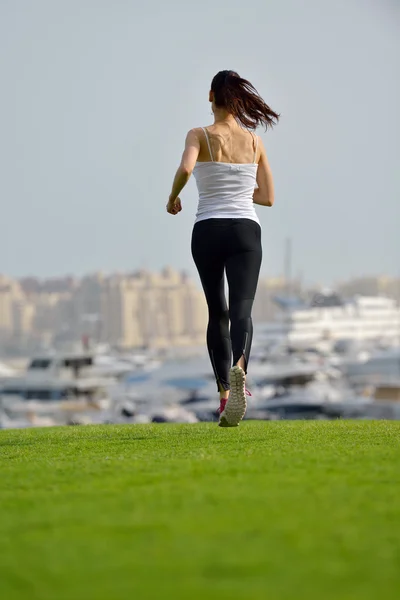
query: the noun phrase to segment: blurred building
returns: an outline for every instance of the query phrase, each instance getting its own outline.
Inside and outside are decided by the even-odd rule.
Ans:
[[[289,285],[285,278],[282,277],[278,278],[268,278],[260,279],[254,303],[253,312],[253,318],[255,322],[266,322],[273,321],[278,313],[280,312],[280,308],[274,300],[275,297],[280,296],[285,296],[300,295],[302,291],[301,286],[301,282],[297,280],[291,280]]]
[[[13,304],[20,296],[20,289],[17,283],[3,276],[0,276],[0,343],[5,344],[13,333],[13,320],[14,316],[13,311]]]
[[[102,294],[101,325],[101,340],[123,347],[147,347],[162,348],[186,345],[196,345],[204,341],[207,318],[206,304],[202,293],[187,276],[168,268],[160,273],[153,273],[143,270],[131,275],[117,275],[110,278],[104,283]]]
[[[361,277],[338,283],[336,286],[336,290],[343,296],[351,297],[355,295],[372,296],[384,295],[395,300],[400,301],[400,278],[389,277],[385,276],[377,276],[375,277]]]
[[[136,348],[140,347],[161,348],[204,345],[208,311],[202,290],[188,275],[169,268],[157,273],[144,270],[128,273],[107,275],[96,273],[80,278],[67,277],[42,280],[31,277],[16,281],[0,275],[0,353],[27,354],[48,347],[88,339],[94,343],[102,342],[123,348]],[[315,296],[316,290],[302,288],[300,282],[295,280],[288,281],[283,278],[265,278],[260,280],[254,304],[253,314],[255,322],[272,322],[282,310],[274,298],[300,296],[308,301]],[[400,301],[400,279],[380,276],[359,278],[339,283],[335,288],[340,296],[347,297],[356,295],[371,296],[385,295],[396,300]]]
[[[35,304],[28,299],[23,298],[13,300],[12,311],[12,317],[13,335],[18,339],[24,339],[32,333],[35,318],[36,310]]]
[[[167,268],[159,274],[144,270],[129,274],[115,274],[107,277],[99,272],[79,279],[67,278],[62,279],[40,280],[30,277],[17,282],[5,277],[0,277],[0,350],[15,353],[32,351],[45,347],[79,341],[86,338],[95,343],[104,342],[124,348],[146,347],[163,348],[175,346],[196,345],[204,343],[207,318],[207,308],[202,292],[186,274]]]

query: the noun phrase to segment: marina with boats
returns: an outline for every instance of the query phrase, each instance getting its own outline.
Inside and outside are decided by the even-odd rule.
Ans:
[[[256,327],[247,387],[251,390],[246,419],[274,419],[400,418],[400,310],[392,299],[381,297],[359,297],[344,301],[334,294],[327,292],[308,304],[276,298],[282,307],[282,317],[275,322]],[[49,350],[28,360],[25,369],[0,362],[0,427],[5,428],[60,425],[80,425],[93,423],[180,422],[217,421],[217,396],[212,372],[204,348],[172,349],[168,352],[119,350],[103,344],[90,347],[86,339],[84,344]]]

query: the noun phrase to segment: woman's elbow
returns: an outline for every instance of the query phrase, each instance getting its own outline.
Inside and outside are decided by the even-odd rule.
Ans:
[[[266,206],[268,207],[272,207],[274,204],[274,200],[275,200],[273,196],[268,198],[267,197]]]
[[[193,171],[194,170],[187,165],[185,164],[181,164],[179,169],[181,174],[185,177],[190,177]]]
[[[274,203],[274,194],[269,193],[265,193],[262,198],[262,202],[263,206],[270,207],[272,207]]]

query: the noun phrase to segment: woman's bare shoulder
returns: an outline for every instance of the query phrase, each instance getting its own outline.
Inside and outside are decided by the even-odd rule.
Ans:
[[[209,131],[211,126],[209,125],[205,125],[207,126],[201,126],[192,128],[190,131],[191,132],[196,135],[199,136],[203,136],[204,138],[204,130],[206,129],[209,134]]]

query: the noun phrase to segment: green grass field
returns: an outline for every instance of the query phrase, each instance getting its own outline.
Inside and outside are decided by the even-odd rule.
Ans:
[[[296,422],[246,422],[236,429],[222,429],[210,424],[188,425],[95,426],[34,430],[0,431],[0,593],[3,600],[139,600],[148,598],[242,600],[272,599],[367,600],[400,598],[400,422]]]

